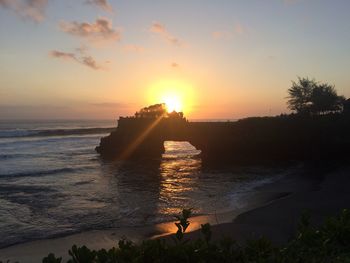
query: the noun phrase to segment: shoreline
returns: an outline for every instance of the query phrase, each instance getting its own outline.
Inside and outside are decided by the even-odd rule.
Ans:
[[[40,261],[51,252],[58,256],[62,256],[64,260],[68,257],[68,251],[75,243],[78,247],[85,245],[92,249],[110,248],[117,245],[117,243],[121,238],[126,237],[131,241],[138,242],[145,239],[154,238],[168,238],[177,231],[174,221],[147,226],[137,227],[127,227],[102,230],[92,230],[66,236],[32,241],[13,245],[0,249],[0,260],[7,260],[23,262],[36,262]],[[254,196],[249,196],[246,201],[246,205],[233,211],[215,214],[195,216],[190,218],[190,224],[186,236],[189,238],[196,238],[200,236],[198,230],[202,224],[209,223],[212,225],[214,239],[222,235],[219,233],[231,233],[225,228],[231,228],[233,224],[237,224],[236,220],[241,221],[242,216],[258,209],[266,207],[280,200],[299,192],[306,192],[316,187],[320,182],[303,174],[295,174],[293,173],[278,179],[278,180],[256,187]]]
[[[307,188],[302,188],[284,197],[274,200],[269,203],[248,211],[237,216],[233,222],[216,225],[212,226],[212,239],[217,240],[227,236],[235,240],[240,244],[244,244],[247,240],[264,237],[271,241],[273,245],[283,245],[296,234],[298,224],[302,214],[306,211],[310,216],[310,221],[311,225],[316,226],[321,225],[330,216],[338,216],[342,210],[350,208],[350,193],[347,188],[350,183],[350,166],[338,168],[331,172],[324,175],[320,175],[319,180],[309,185],[303,185]],[[189,239],[196,239],[201,236],[200,231],[195,231],[185,235]],[[275,187],[273,184],[268,187]]]

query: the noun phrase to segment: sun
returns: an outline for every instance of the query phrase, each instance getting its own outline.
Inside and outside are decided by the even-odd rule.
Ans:
[[[181,99],[177,96],[173,94],[167,94],[169,95],[164,95],[162,99],[162,102],[165,103],[167,112],[170,113],[174,111],[177,112],[181,112],[182,110],[182,104]]]
[[[152,83],[148,89],[148,96],[147,96],[149,104],[165,103],[167,112],[170,113],[174,111],[177,112],[182,112],[186,114],[190,112],[194,101],[193,87],[187,82],[179,80],[173,79],[168,79],[166,80],[159,80],[156,82]]]

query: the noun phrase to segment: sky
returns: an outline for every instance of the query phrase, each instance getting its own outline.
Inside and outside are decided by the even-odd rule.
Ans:
[[[287,90],[298,76],[311,78],[334,85],[339,94],[350,98],[350,1],[345,0],[175,0],[13,0],[0,0],[0,119],[113,119],[126,115],[131,115],[143,107],[175,97],[181,102],[184,113],[190,119],[235,119],[250,116],[263,116],[289,113],[286,104]]]

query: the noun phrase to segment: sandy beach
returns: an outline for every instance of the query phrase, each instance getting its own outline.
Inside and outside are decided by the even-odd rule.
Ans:
[[[323,223],[326,218],[330,216],[336,216],[345,208],[349,209],[350,199],[350,194],[348,187],[350,180],[350,169],[342,167],[334,170],[318,177],[315,175],[310,177],[306,176],[305,180],[297,181],[292,179],[281,182],[277,182],[264,187],[262,191],[269,192],[282,191],[280,192],[290,193],[267,204],[243,213],[236,217],[232,223],[227,223],[216,225],[212,227],[213,235],[213,239],[219,239],[224,236],[228,236],[242,243],[248,239],[254,238],[265,237],[269,239],[275,244],[282,244],[288,241],[296,232],[297,226],[303,212],[306,211],[310,214],[311,224],[318,225]],[[196,231],[188,234],[189,238],[196,238],[200,236],[200,232]]]
[[[314,174],[303,174],[291,175],[269,184],[259,187],[256,195],[246,202],[250,205],[239,210],[221,214],[194,217],[190,219],[191,224],[186,238],[196,238],[200,236],[198,229],[201,224],[209,222],[212,226],[214,240],[227,235],[238,241],[243,243],[246,239],[264,236],[276,244],[285,243],[294,233],[300,216],[304,210],[309,210],[312,217],[312,222],[319,224],[328,216],[337,214],[344,208],[349,208],[350,194],[347,188],[349,181],[350,167],[333,169],[328,173],[323,174],[322,169]],[[79,246],[86,245],[91,249],[110,248],[115,246],[120,238],[125,237],[136,242],[146,238],[157,238],[167,236],[175,232],[174,221],[153,226],[90,231],[63,237],[29,242],[0,249],[0,260],[7,260],[23,262],[40,262],[42,258],[51,252],[66,259],[68,255],[68,251],[74,243]]]

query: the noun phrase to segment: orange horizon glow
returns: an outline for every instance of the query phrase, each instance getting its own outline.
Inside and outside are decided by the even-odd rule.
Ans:
[[[183,112],[187,114],[190,113],[195,102],[194,97],[194,90],[192,86],[188,83],[180,80],[176,80],[172,79],[173,80],[161,80],[155,83],[148,88],[148,94],[147,96],[148,104],[165,103],[167,111],[169,113],[174,111],[179,112]]]

